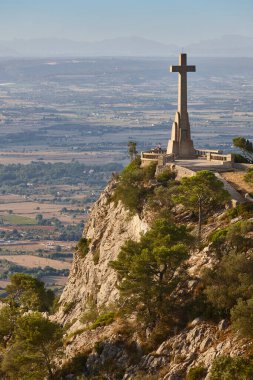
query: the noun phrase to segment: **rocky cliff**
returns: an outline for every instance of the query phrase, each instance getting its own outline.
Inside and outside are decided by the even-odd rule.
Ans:
[[[64,324],[72,322],[79,319],[81,315],[87,308],[91,302],[99,308],[115,302],[118,296],[118,291],[115,286],[116,280],[116,274],[114,270],[109,267],[109,262],[116,259],[121,247],[127,239],[139,240],[141,234],[146,232],[148,228],[148,224],[137,215],[131,215],[123,206],[120,202],[116,205],[110,199],[115,183],[111,182],[105,189],[98,200],[93,206],[88,222],[83,235],[89,240],[89,253],[83,258],[77,250],[75,253],[70,275],[66,286],[60,300],[60,308],[57,316],[57,320]]]
[[[122,318],[117,319],[108,326],[99,327],[95,329],[89,329],[82,321],[82,314],[89,309],[91,303],[101,309],[105,306],[109,307],[117,300],[119,295],[116,285],[117,277],[115,271],[109,266],[109,262],[116,259],[121,247],[127,239],[132,239],[138,241],[141,235],[149,229],[148,222],[137,214],[133,215],[126,210],[120,201],[117,205],[110,200],[116,183],[112,181],[103,192],[92,208],[89,220],[83,235],[89,241],[89,252],[83,257],[77,249],[69,278],[60,300],[60,307],[56,316],[57,320],[67,326],[65,358],[63,363],[81,355],[85,355],[85,363],[82,373],[89,377],[101,373],[107,374],[106,379],[144,379],[184,380],[191,367],[203,366],[206,371],[205,375],[196,379],[208,379],[211,366],[214,358],[221,355],[238,356],[244,355],[250,344],[242,341],[231,330],[227,321],[209,322],[198,318],[193,320],[183,329],[176,331],[168,337],[149,354],[145,354],[140,338],[131,327],[132,320],[122,322]],[[189,289],[193,289],[203,268],[212,267],[217,259],[207,243],[205,248],[193,250],[188,261],[188,272],[192,279],[189,283]],[[205,226],[203,233],[207,234],[218,227],[222,219],[217,214],[212,223]],[[70,379],[77,379],[74,375]]]

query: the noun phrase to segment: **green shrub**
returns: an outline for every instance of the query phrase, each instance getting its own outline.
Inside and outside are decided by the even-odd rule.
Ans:
[[[253,298],[251,298],[245,301],[244,302],[241,298],[231,311],[231,315],[232,327],[236,332],[237,330],[242,337],[253,339]]]
[[[175,179],[176,177],[176,173],[170,170],[172,169],[169,168],[165,168],[161,173],[156,176],[156,179],[159,184],[163,186],[168,186],[168,185],[170,181]]]
[[[82,334],[84,332],[88,330],[85,328],[81,328],[79,329],[78,329],[72,332],[65,337],[64,336],[64,340],[65,344],[68,344],[72,338]]]
[[[98,311],[96,306],[95,305],[91,307],[88,310],[83,313],[80,319],[80,322],[84,324],[93,322],[97,320],[98,316]]]
[[[69,374],[80,375],[83,373],[86,367],[87,357],[87,355],[85,354],[80,353],[69,361],[58,371],[56,379],[61,378],[61,379],[66,378]],[[82,378],[84,379],[86,378],[84,377]],[[82,377],[80,377],[81,380]]]
[[[89,250],[89,243],[88,239],[87,239],[84,237],[82,237],[77,244],[76,248],[80,254],[81,257],[83,258],[88,254]]]
[[[63,309],[64,313],[67,314],[73,309],[75,305],[75,301],[70,301],[72,302],[67,302],[69,303],[64,304]]]
[[[103,342],[99,341],[97,341],[94,346],[94,348],[97,354],[100,355],[102,354],[104,347],[104,346]]]
[[[205,378],[207,373],[207,369],[200,365],[199,366],[191,368],[188,373],[185,380],[201,380]]]
[[[252,184],[253,182],[253,169],[249,168],[251,169],[248,169],[244,177],[245,181]]]
[[[230,219],[231,219],[242,216],[241,217],[244,219],[248,218],[253,217],[253,203],[251,202],[247,202],[243,203],[234,208],[229,209],[226,213],[226,216]]]
[[[203,280],[205,287],[205,293],[209,302],[221,313],[221,316],[229,316],[231,308],[234,307],[239,299],[246,300],[253,296],[253,257],[242,253],[229,253],[223,257],[217,266],[211,269],[206,269],[203,274]]]
[[[113,194],[112,199],[116,204],[121,201],[127,209],[134,213],[141,212],[147,196],[152,188],[151,182],[155,176],[156,165],[152,164],[144,168],[140,168],[141,162],[139,157],[130,163],[121,173],[119,177],[119,181]]]
[[[174,204],[172,200],[172,195],[171,188],[169,187],[159,186],[155,188],[153,192],[149,195],[147,203],[147,209],[151,211],[151,216],[154,221],[158,219],[164,218],[168,220],[171,219],[173,214],[172,211]]]
[[[158,219],[147,233],[141,237],[139,242],[131,240],[126,241],[121,250],[116,260],[111,262],[110,266],[117,271],[119,281],[118,286],[123,307],[125,313],[136,313],[137,318],[147,325],[154,327],[158,322],[165,321],[169,323],[177,319],[175,310],[177,302],[174,297],[174,292],[181,277],[184,277],[184,270],[183,263],[188,257],[189,246],[193,242],[193,238],[188,232],[186,226],[179,226],[171,223],[166,219]]]
[[[251,359],[240,357],[233,358],[225,356],[220,356],[214,360],[211,370],[210,376],[210,380],[253,380],[253,362]]]
[[[237,153],[233,153],[232,156],[235,163],[249,163],[249,160],[248,160],[243,156],[242,155]]]
[[[115,314],[112,312],[106,312],[108,313],[101,314],[95,321],[90,328],[91,329],[96,329],[97,327],[101,327],[109,325],[115,320]]]
[[[221,229],[215,231],[209,235],[209,241],[212,242],[212,246],[215,250],[218,255],[221,256],[227,253],[232,251],[237,252],[246,252],[253,247],[253,238],[245,236],[249,231],[250,233],[253,229],[253,223],[250,221],[246,221],[242,220],[228,227]]]
[[[100,251],[98,248],[93,254],[92,258],[93,256],[93,261],[96,266],[99,262],[100,255]]]

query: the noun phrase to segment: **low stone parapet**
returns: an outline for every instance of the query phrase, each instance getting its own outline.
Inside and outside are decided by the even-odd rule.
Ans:
[[[153,152],[141,152],[141,166],[143,167],[147,166],[152,163],[157,163],[159,167],[160,166],[164,166],[169,162],[173,162],[174,160],[174,155],[172,154],[161,153]]]

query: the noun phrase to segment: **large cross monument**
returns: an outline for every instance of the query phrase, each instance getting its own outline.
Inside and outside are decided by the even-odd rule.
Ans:
[[[174,154],[176,158],[193,158],[195,154],[195,150],[191,138],[190,126],[187,108],[187,72],[196,72],[196,67],[187,65],[187,54],[179,54],[179,66],[170,66],[170,72],[178,72],[178,109],[176,113],[174,122],[172,128],[171,134],[171,138],[168,143],[167,154]]]

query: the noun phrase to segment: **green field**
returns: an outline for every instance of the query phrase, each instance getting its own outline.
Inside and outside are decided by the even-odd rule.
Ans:
[[[2,220],[2,222],[8,223],[14,225],[36,225],[37,223],[35,219],[18,215],[12,214],[1,214],[0,216],[0,220]]]

